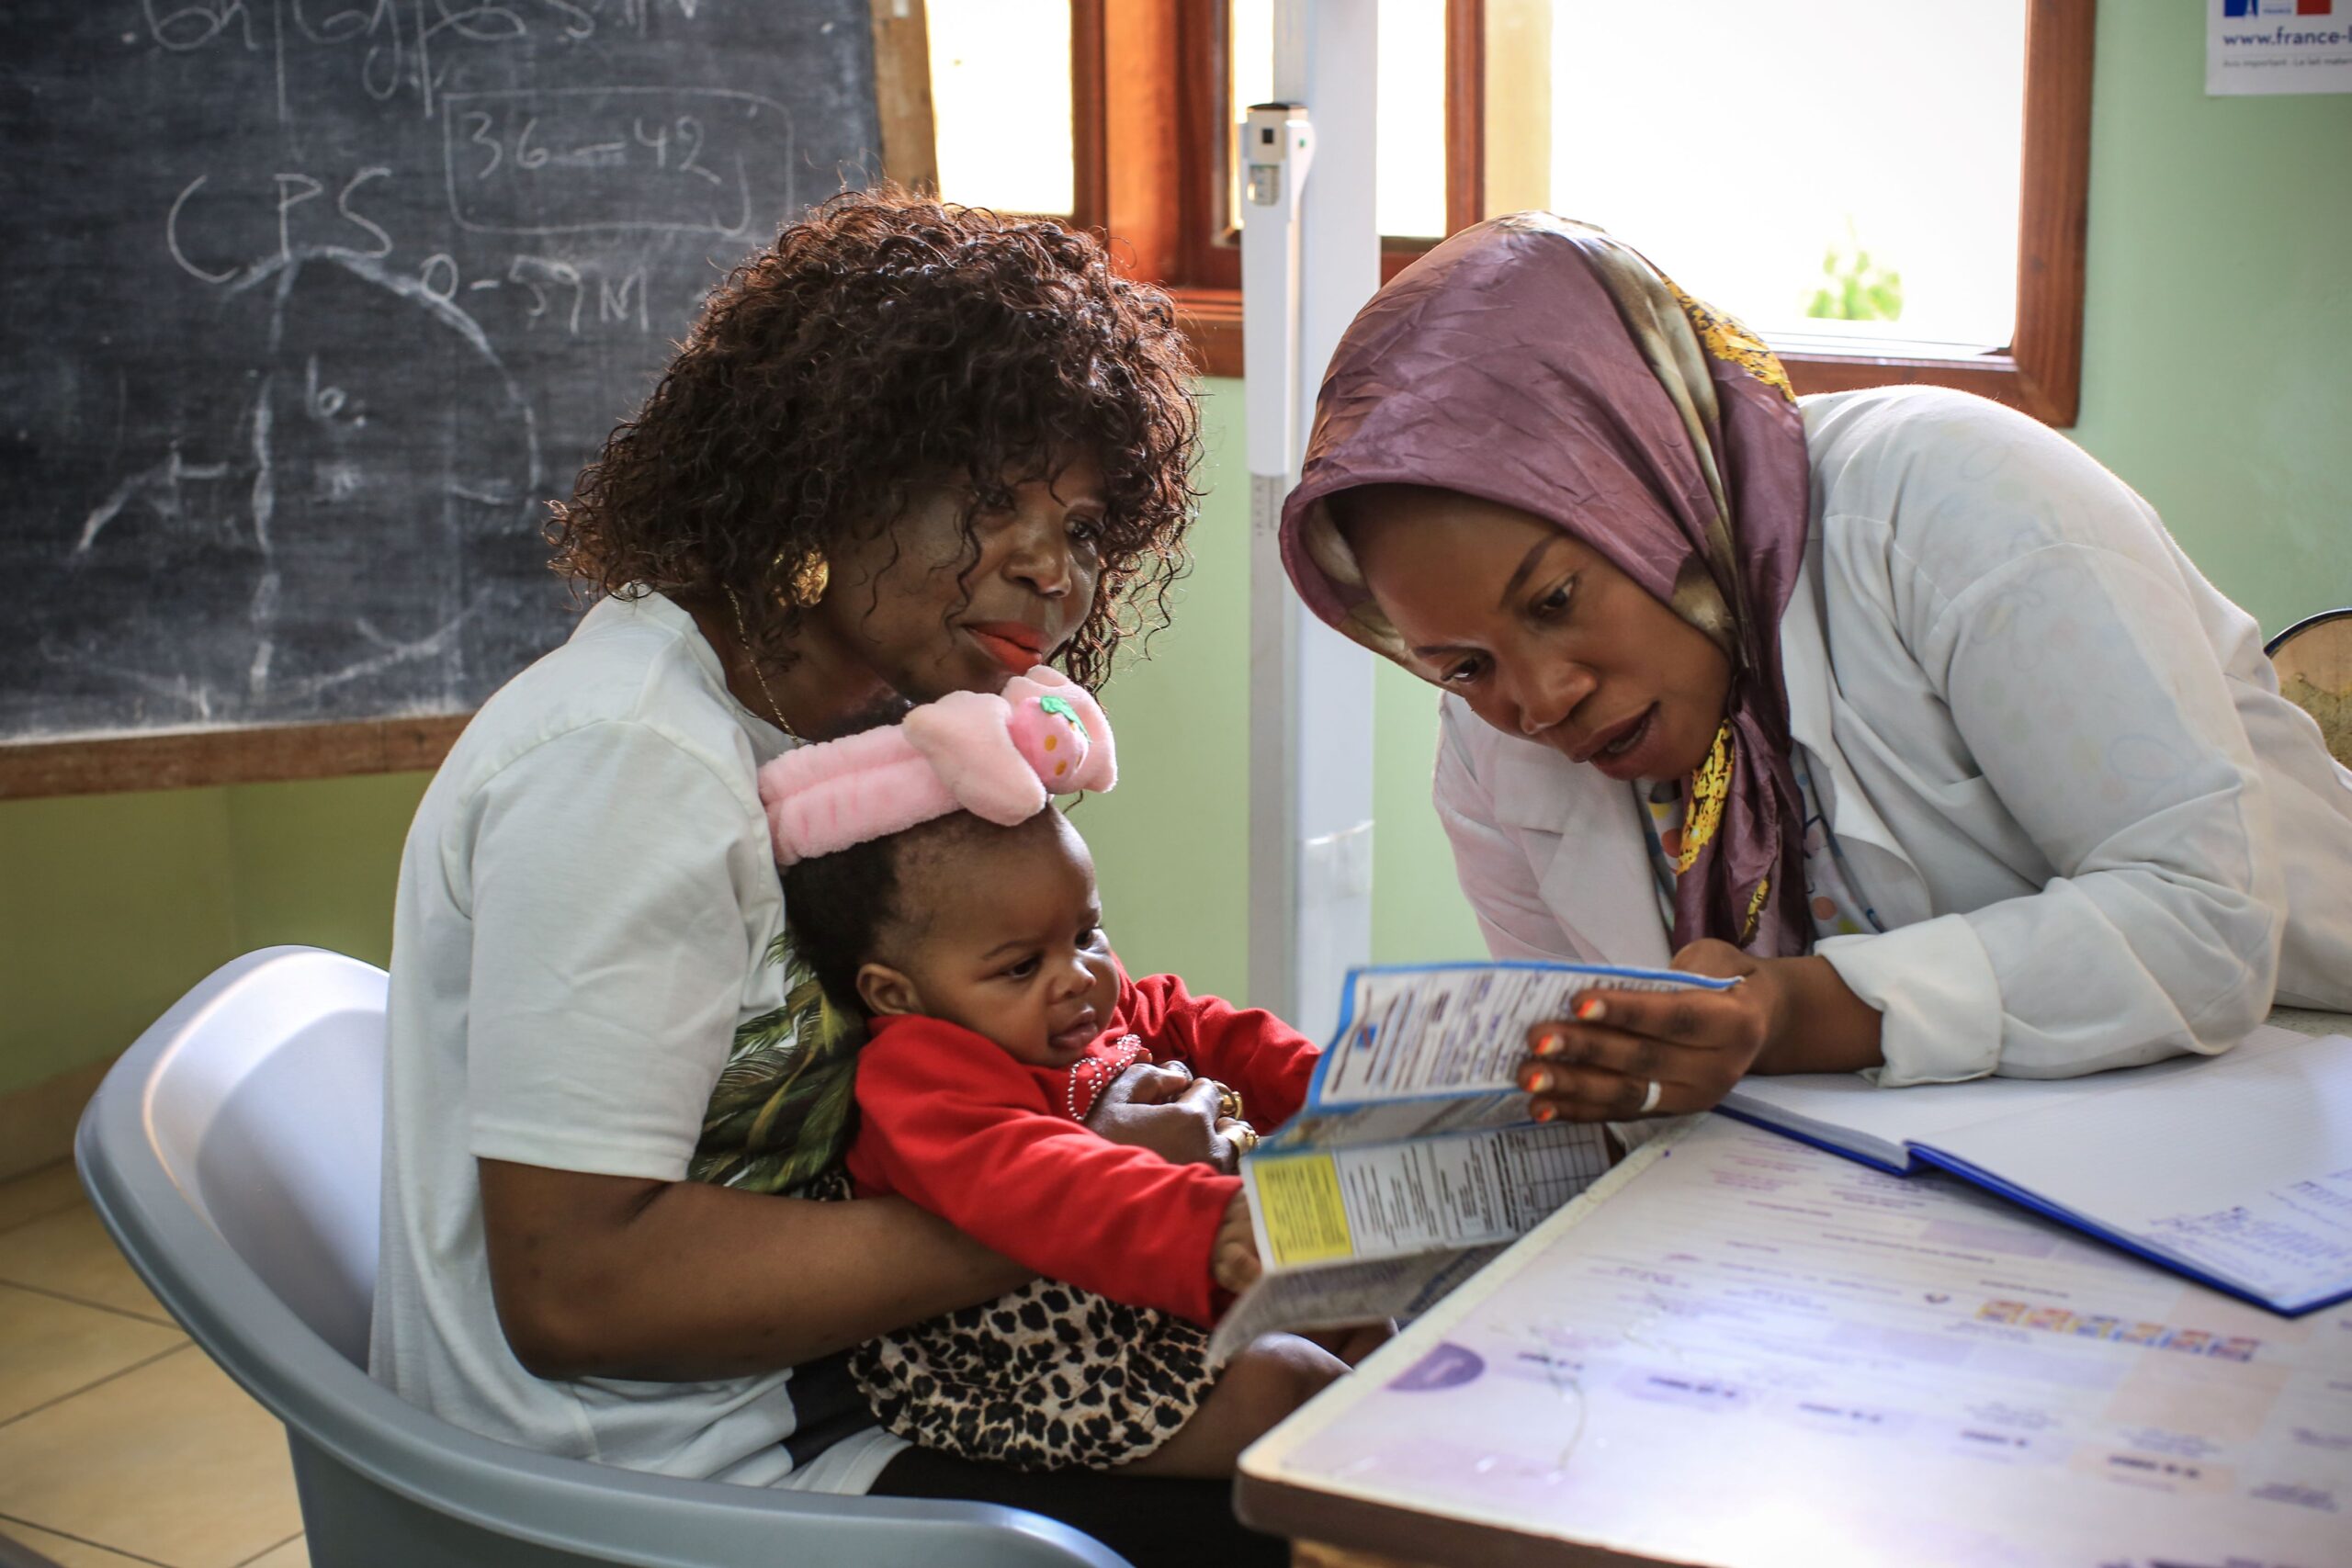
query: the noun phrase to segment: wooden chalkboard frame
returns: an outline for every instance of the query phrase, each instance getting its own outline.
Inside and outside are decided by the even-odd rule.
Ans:
[[[0,746],[0,799],[95,794],[306,779],[436,768],[471,715],[460,714],[334,723],[283,725],[204,730],[159,731]]]
[[[312,779],[436,768],[472,715],[462,713],[340,722],[139,732],[43,741],[0,742],[0,800]],[[936,188],[936,168],[924,0],[870,0],[885,174],[911,187]]]

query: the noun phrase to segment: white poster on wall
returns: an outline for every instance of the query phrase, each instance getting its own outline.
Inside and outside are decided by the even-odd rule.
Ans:
[[[2206,90],[2209,96],[2352,92],[2352,0],[2207,0],[2209,16]]]

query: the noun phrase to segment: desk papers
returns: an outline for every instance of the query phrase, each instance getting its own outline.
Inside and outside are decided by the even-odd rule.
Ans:
[[[2103,1568],[2325,1568],[2352,1559],[2352,1308],[2288,1321],[2180,1280],[1934,1172],[1900,1179],[1725,1120],[1709,1117],[1646,1146],[1242,1457],[1244,1517],[1274,1497],[1295,1533],[1310,1505],[1329,1509],[1338,1543],[1397,1547],[1362,1521],[1435,1515],[1460,1530],[1460,1561],[1490,1531],[1724,1568],[2010,1568],[2028,1563]]]
[[[2213,1286],[2290,1314],[2352,1297],[2352,1037],[2311,1038],[2266,1025],[2221,1057],[2181,1057],[2153,1066],[2061,1080],[1992,1079],[1881,1090],[1853,1074],[1746,1079],[1724,1103],[1724,1111],[1894,1170],[1936,1166]]]

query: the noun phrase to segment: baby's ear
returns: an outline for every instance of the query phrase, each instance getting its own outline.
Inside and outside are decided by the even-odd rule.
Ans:
[[[880,1017],[915,1014],[923,1011],[920,995],[912,980],[901,972],[879,963],[867,963],[860,968],[854,981],[860,998],[870,1016]]]

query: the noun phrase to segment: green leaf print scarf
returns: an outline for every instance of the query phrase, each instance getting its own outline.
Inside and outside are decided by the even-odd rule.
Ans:
[[[830,1006],[808,966],[780,933],[767,953],[767,961],[786,966],[786,994],[783,1006],[740,1025],[705,1115],[701,1136],[688,1170],[690,1179],[786,1196],[802,1194],[814,1180],[838,1170],[854,1130],[854,1077],[858,1049],[865,1035],[863,1021]]]

